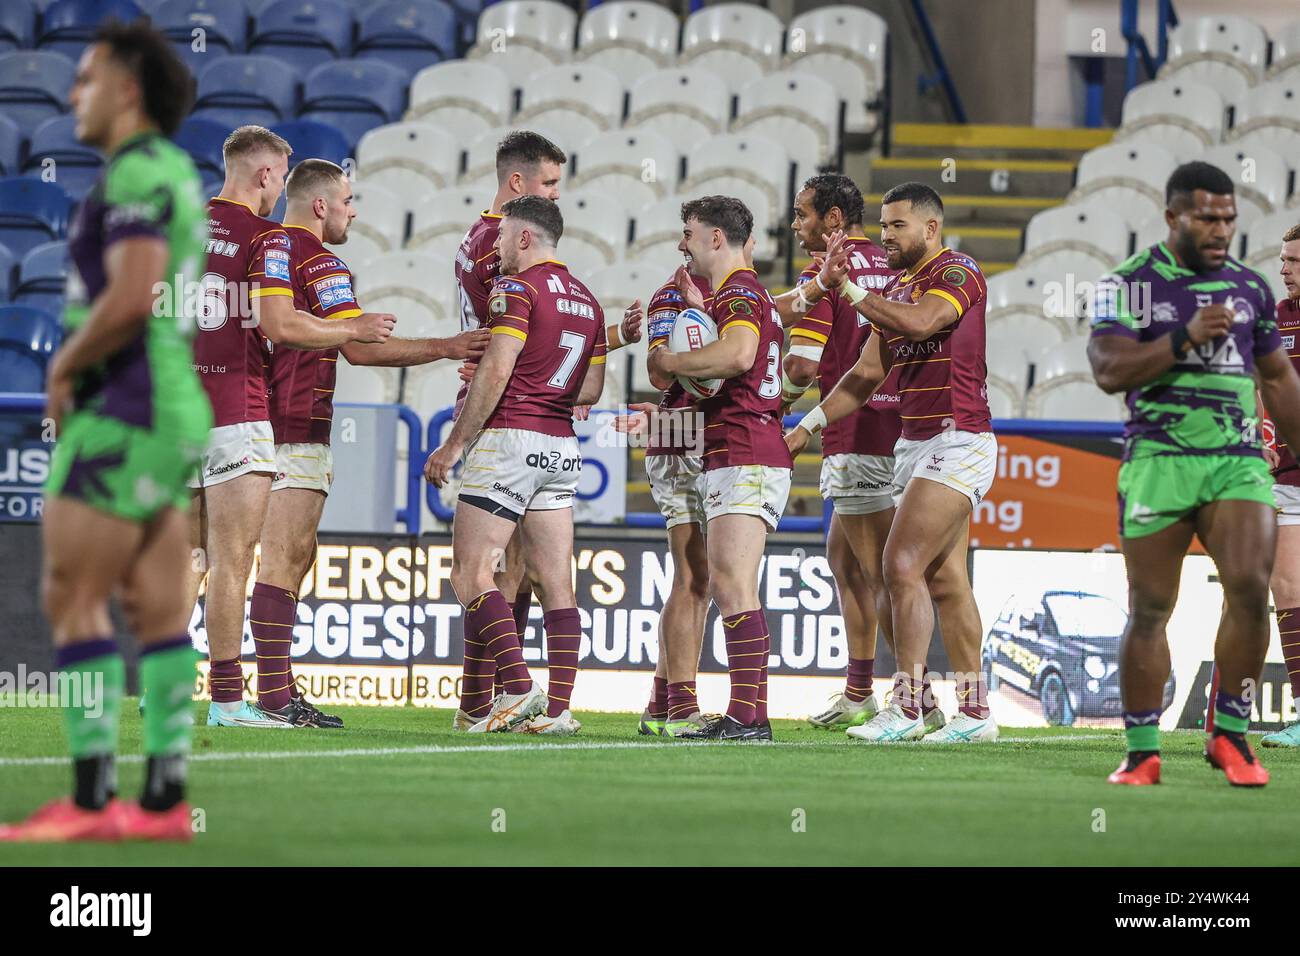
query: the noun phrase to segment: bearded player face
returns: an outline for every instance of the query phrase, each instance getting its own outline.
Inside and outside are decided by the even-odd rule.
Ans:
[[[901,201],[883,205],[881,209],[881,244],[886,252],[889,269],[907,270],[918,264],[924,258],[929,243],[936,238],[941,228],[939,221],[923,215],[915,210],[911,201]]]
[[[326,190],[326,194],[320,198],[326,204],[322,224],[322,238],[327,244],[337,245],[345,243],[351,222],[357,214],[353,201],[351,185],[346,177],[340,177],[336,185]]]

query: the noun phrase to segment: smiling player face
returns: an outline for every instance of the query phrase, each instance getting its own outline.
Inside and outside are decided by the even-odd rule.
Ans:
[[[688,269],[692,274],[705,277],[709,276],[713,252],[713,235],[716,230],[703,224],[698,219],[692,218],[684,222],[682,239],[677,247],[686,259]]]
[[[927,251],[928,243],[938,234],[939,224],[937,220],[924,217],[915,211],[910,201],[901,201],[882,205],[881,210],[881,245],[886,251],[889,268],[896,270],[908,270],[921,262]]]
[[[1211,271],[1221,268],[1226,260],[1235,231],[1237,212],[1233,194],[1217,194],[1202,190],[1195,190],[1190,197],[1175,195],[1173,205],[1166,212],[1166,221],[1170,229],[1169,243],[1172,250],[1185,266],[1195,271]]]

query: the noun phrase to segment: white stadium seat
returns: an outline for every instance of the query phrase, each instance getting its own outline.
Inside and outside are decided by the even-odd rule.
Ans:
[[[724,131],[730,119],[731,99],[729,91],[711,72],[698,68],[677,67],[658,71],[643,77],[630,87],[629,111],[625,127],[652,130],[671,140],[679,153],[687,153],[697,145]]]
[[[1231,143],[1248,147],[1265,146],[1284,158],[1292,170],[1300,171],[1300,76],[1290,80],[1284,77],[1251,89],[1235,104],[1234,124],[1226,140]]]
[[[495,193],[497,186],[497,181],[495,161],[497,147],[505,136],[513,130],[504,126],[486,131],[467,143],[465,150],[465,165],[458,182],[462,189],[486,188]]]
[[[1092,283],[1106,271],[1094,258],[1077,253],[1073,261],[1064,258],[1048,263],[1016,268],[988,277],[986,298],[986,318],[989,322],[1016,315],[1027,315],[1032,318],[1057,324],[1063,337],[1072,333],[1081,314],[1080,304],[1090,289]]]
[[[681,255],[676,248],[682,237],[681,205],[685,197],[673,196],[646,207],[637,214],[635,224],[635,237],[628,251],[628,261],[640,263],[648,259],[656,261],[681,261]]]
[[[989,371],[1022,392],[1028,383],[1028,367],[1033,358],[1046,349],[1060,344],[1068,337],[1059,322],[1025,313],[1016,313],[988,322],[986,326],[986,360]]]
[[[1074,336],[1066,339],[1059,344],[1048,347],[1032,357],[1035,369],[1035,389],[1049,381],[1070,376],[1082,376],[1091,381],[1092,371],[1087,356],[1088,337],[1084,336]]]
[[[356,272],[358,298],[369,311],[385,311],[396,315],[398,334],[404,337],[444,336],[456,333],[459,326],[459,305],[452,264],[447,260],[420,252],[399,251],[386,254],[365,262]]]
[[[338,254],[346,261],[359,263],[401,248],[406,231],[407,201],[403,196],[375,182],[353,183],[353,202],[358,214],[349,227],[347,242],[338,248]]]
[[[595,5],[584,14],[579,25],[577,60],[605,68],[616,74],[626,88],[647,73],[671,64],[677,52],[680,29],[680,19],[666,7],[648,0],[616,0]]]
[[[351,365],[340,353],[337,363],[337,372],[334,396],[335,403],[365,403],[386,404],[398,401],[397,386],[397,369]]]
[[[768,137],[746,133],[730,133],[699,144],[687,157],[687,177],[680,192],[696,195],[716,194],[731,195],[730,186],[736,183],[749,184],[762,192],[767,208],[762,211],[762,220],[770,224],[784,211],[789,183],[789,159],[784,146]],[[760,217],[759,211],[755,211],[756,222]]]
[[[1136,228],[1164,209],[1164,186],[1169,176],[1178,165],[1178,160],[1170,151],[1156,144],[1135,141],[1114,143],[1092,149],[1082,156],[1077,170],[1076,187],[1067,198],[1068,203],[1096,200],[1118,211],[1131,228]]]
[[[521,109],[515,120],[517,125],[533,129],[538,122],[556,114],[564,114],[569,135],[585,142],[599,134],[620,124],[623,110],[624,90],[618,78],[608,70],[583,64],[567,64],[545,70],[531,77],[523,92]],[[561,148],[572,149],[577,148],[564,142]]]
[[[1201,83],[1180,78],[1146,83],[1132,89],[1125,97],[1122,109],[1122,125],[1115,135],[1116,140],[1156,140],[1167,146],[1180,158],[1193,156],[1221,140],[1225,122],[1225,108],[1222,99],[1214,89]]]
[[[767,136],[784,144],[797,165],[796,180],[801,182],[833,159],[838,143],[839,95],[833,86],[815,75],[802,75],[789,70],[773,74],[746,86],[739,92],[737,116],[732,125],[735,132],[752,132]]]
[[[1246,253],[1243,262],[1273,281],[1280,282],[1279,274],[1282,239],[1286,232],[1300,223],[1300,209],[1285,209],[1250,223],[1245,240]]]
[[[358,178],[362,181],[377,179],[411,204],[424,195],[455,182],[460,166],[460,147],[449,135],[434,125],[421,122],[401,122],[378,127],[365,134],[357,146]]]
[[[491,129],[505,124],[513,110],[514,96],[511,81],[507,74],[492,62],[461,60],[452,60],[430,66],[417,73],[410,88],[410,105],[404,119],[423,122],[438,126],[460,143],[467,143]]]
[[[1126,410],[1123,398],[1117,395],[1108,395],[1100,390],[1089,375],[1079,374],[1056,378],[1033,387],[1026,397],[1026,417],[1039,419],[1116,422],[1124,422]]]
[[[1090,256],[1106,270],[1127,258],[1130,240],[1130,228],[1122,218],[1100,203],[1091,202],[1054,207],[1038,213],[1028,222],[1025,234],[1025,250],[1016,267],[1027,267],[1040,262],[1055,264],[1064,254],[1080,254]]]
[[[594,272],[584,281],[610,317],[608,321],[615,321],[624,309],[635,300],[639,299],[644,309],[648,310],[651,297],[671,276],[682,260],[679,255],[676,261],[646,263],[638,260],[622,262]]]
[[[782,21],[771,11],[759,6],[739,3],[722,3],[700,9],[688,17],[683,30],[680,64],[703,67],[719,75],[733,93],[777,68],[784,32]]]
[[[991,417],[996,418],[1022,418],[1023,393],[1010,384],[994,375],[990,374],[986,380],[986,386],[987,396]]]
[[[572,182],[575,187],[592,187],[620,195],[625,209],[638,209],[675,193],[681,164],[679,152],[671,141],[651,130],[623,129],[602,134],[584,145],[578,158],[579,162]]]
[[[514,87],[527,86],[534,75],[553,65],[569,61],[572,56],[577,16],[572,9],[553,0],[508,0],[485,7],[479,16],[475,43],[468,53],[468,58],[487,62],[499,68],[509,76]]]
[[[801,14],[792,20],[787,32],[786,63],[800,70],[809,70],[834,84],[848,102],[847,128],[854,132],[871,132],[873,120],[868,115],[864,103],[875,100],[885,81],[885,59],[888,31],[885,21],[875,13],[844,4],[823,7]],[[855,68],[852,73],[846,67]]]
[[[1276,152],[1262,145],[1255,145],[1248,149],[1239,144],[1225,144],[1206,151],[1198,158],[1221,169],[1234,180],[1239,216],[1256,219],[1284,206],[1287,198],[1289,176],[1286,163]],[[1239,222],[1238,231],[1243,227]]]
[[[870,134],[878,128],[878,116],[869,110],[869,104],[877,101],[879,95],[867,82],[851,61],[836,53],[819,52],[802,56],[787,61],[786,72],[814,76],[829,84],[836,94],[837,125],[838,119],[839,100],[845,104],[844,129],[849,134]]]
[[[1206,84],[1221,92],[1225,99],[1231,100],[1262,79],[1267,50],[1267,38],[1262,28],[1250,20],[1233,16],[1213,16],[1186,20],[1170,31],[1168,58],[1159,75],[1161,79],[1192,80]]]
[[[1267,75],[1270,80],[1284,78],[1291,82],[1300,79],[1300,18],[1287,24],[1272,37],[1273,47],[1272,62]]]
[[[450,189],[433,194],[418,202],[411,212],[411,233],[405,247],[408,251],[416,251],[443,259],[449,263],[453,260],[466,233],[482,212],[488,208],[494,196],[492,191],[481,189]]]
[[[605,193],[594,190],[577,190],[562,193],[559,202],[564,221],[564,231],[558,247],[558,258],[569,266],[570,271],[580,279],[623,259],[629,231],[628,217]]]

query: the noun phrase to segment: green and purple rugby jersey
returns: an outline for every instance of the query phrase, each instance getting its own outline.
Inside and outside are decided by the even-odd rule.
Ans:
[[[106,256],[114,242],[141,237],[161,238],[169,245],[168,261],[155,304],[136,337],[99,365],[82,371],[74,384],[74,410],[65,418],[52,459],[46,494],[80,499],[94,507],[130,520],[145,521],[167,507],[188,504],[186,483],[202,451],[212,419],[211,407],[193,365],[193,338],[198,305],[189,301],[199,288],[198,280],[207,245],[206,219],[196,169],[187,154],[156,132],[146,132],[126,140],[110,158],[101,178],[77,210],[69,231],[70,270],[68,275],[64,327],[69,336],[87,322],[93,303],[108,285]]]

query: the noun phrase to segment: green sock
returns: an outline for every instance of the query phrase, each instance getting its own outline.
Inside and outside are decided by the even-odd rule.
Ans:
[[[144,753],[151,756],[187,755],[191,748],[191,730],[193,723],[193,706],[192,697],[195,681],[197,654],[186,637],[183,645],[163,647],[157,650],[144,649],[140,661],[141,684],[149,699],[144,714]]]
[[[1153,724],[1126,727],[1125,731],[1128,751],[1133,752],[1159,751],[1159,727]]]
[[[1216,707],[1214,712],[1215,718],[1215,728],[1227,732],[1243,734],[1247,731],[1249,724],[1249,719],[1223,711]]]
[[[70,752],[74,759],[114,754],[117,748],[120,707],[125,684],[124,662],[119,652],[113,652],[60,665],[61,693],[65,695],[63,708]]]

